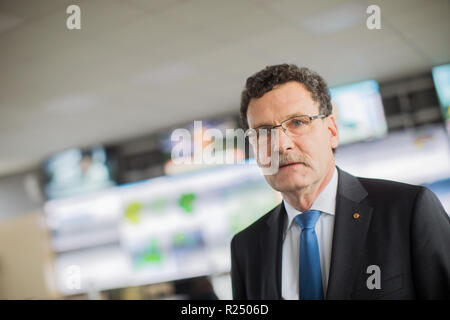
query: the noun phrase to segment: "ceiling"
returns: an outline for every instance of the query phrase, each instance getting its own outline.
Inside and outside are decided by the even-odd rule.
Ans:
[[[80,147],[98,143],[112,143],[150,133],[164,127],[186,121],[200,120],[212,115],[238,111],[240,93],[246,78],[267,65],[286,62],[308,67],[322,74],[331,86],[366,79],[387,80],[428,70],[433,66],[450,61],[450,0],[350,1],[346,0],[312,1],[233,0],[229,1],[197,0],[39,0],[0,0],[0,176],[31,168],[51,153],[75,146]],[[81,30],[67,30],[66,25],[66,7],[75,3],[81,7]],[[371,3],[381,7],[381,30],[369,30],[366,26],[366,8]]]

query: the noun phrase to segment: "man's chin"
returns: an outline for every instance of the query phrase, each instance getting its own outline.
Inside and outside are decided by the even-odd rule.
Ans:
[[[295,178],[291,176],[286,179],[280,179],[281,177],[272,181],[272,183],[270,183],[274,189],[280,192],[287,192],[301,189],[307,187],[312,183],[311,179],[307,178],[306,177],[302,179],[303,178],[295,177],[298,179],[292,179]]]
[[[310,168],[305,167],[301,169],[282,169],[272,176],[272,180],[273,184],[281,188],[282,187],[288,189],[297,189],[309,186],[313,181],[314,179],[311,172]]]

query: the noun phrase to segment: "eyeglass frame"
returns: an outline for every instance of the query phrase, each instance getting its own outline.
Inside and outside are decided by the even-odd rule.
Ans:
[[[320,114],[318,115],[313,116],[305,115],[300,115],[294,116],[284,120],[278,125],[271,126],[267,125],[262,125],[255,128],[249,128],[256,131],[259,129],[265,130],[263,129],[265,129],[269,131],[270,129],[270,131],[276,128],[280,127],[282,128],[284,133],[286,134],[286,130],[288,130],[287,128],[283,127],[283,124],[286,123],[286,122],[299,117],[308,117],[310,121],[310,124],[313,120],[318,119],[320,119],[328,117],[330,115]]]

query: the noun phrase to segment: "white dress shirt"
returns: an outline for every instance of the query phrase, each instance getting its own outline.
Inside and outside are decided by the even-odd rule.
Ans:
[[[325,297],[327,290],[331,256],[335,209],[338,180],[338,175],[336,167],[335,167],[332,179],[322,191],[311,206],[310,210],[319,210],[322,212],[315,226],[315,230],[318,240],[324,297]],[[298,211],[285,200],[283,200],[287,215],[285,223],[286,228],[283,235],[282,256],[282,298],[288,300],[299,300],[299,253],[301,228],[294,222],[294,217],[303,212]]]

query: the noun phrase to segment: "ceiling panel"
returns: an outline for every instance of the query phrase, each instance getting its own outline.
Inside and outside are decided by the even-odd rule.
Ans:
[[[164,127],[238,109],[240,93],[247,77],[267,65],[286,62],[307,66],[323,75],[331,86],[370,78],[378,80],[389,79],[429,69],[435,64],[449,61],[450,0],[415,0],[375,1],[381,8],[383,30],[367,30],[363,9],[373,1],[331,0],[327,1],[270,0],[230,1],[200,0],[78,0],[82,13],[82,30],[68,31],[65,26],[65,8],[74,1],[53,1],[1,0],[0,17],[5,27],[0,33],[0,176],[35,165],[50,153],[75,146],[117,141],[149,133]]]

